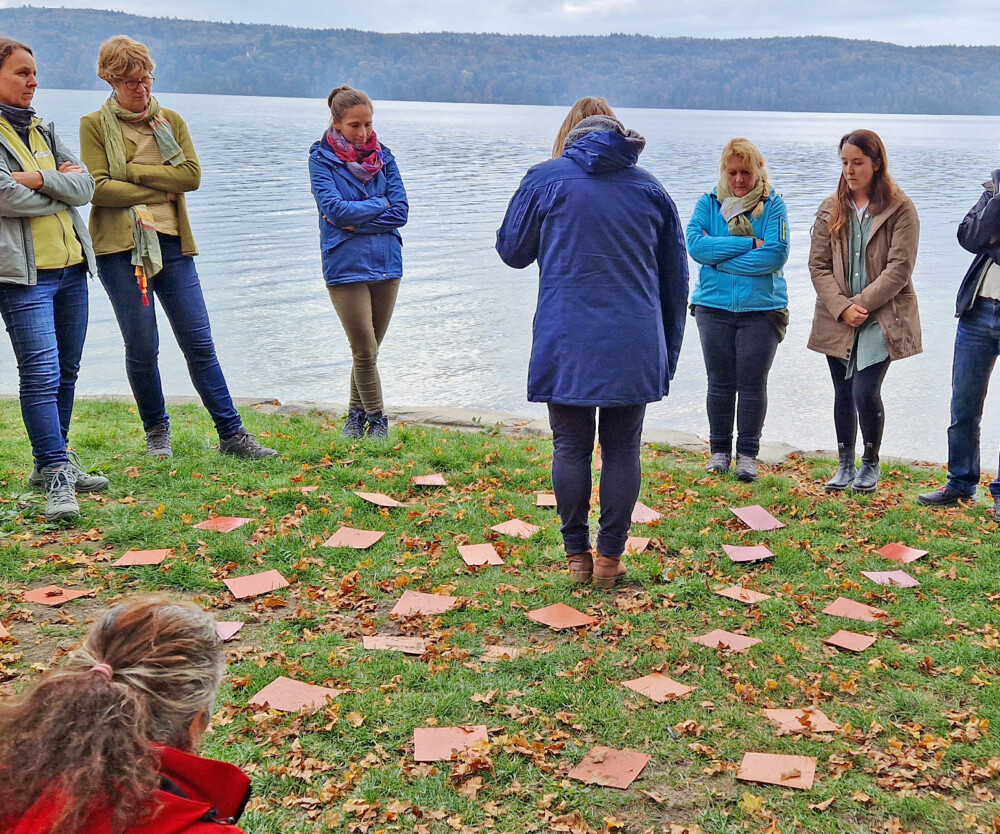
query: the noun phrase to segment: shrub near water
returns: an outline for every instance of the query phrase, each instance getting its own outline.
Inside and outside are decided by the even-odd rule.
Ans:
[[[158,590],[197,600],[220,619],[248,621],[229,649],[230,668],[204,752],[243,766],[253,777],[256,796],[241,823],[252,832],[373,831],[771,831],[993,832],[1000,812],[995,794],[1000,758],[997,739],[998,570],[994,527],[987,508],[917,511],[912,496],[936,483],[940,473],[891,466],[876,497],[830,497],[820,489],[832,462],[792,459],[751,485],[703,475],[704,456],[645,450],[642,501],[664,516],[631,532],[653,538],[646,553],[627,557],[629,580],[608,594],[568,582],[554,510],[535,507],[535,492],[549,490],[550,443],[483,432],[464,434],[414,426],[395,428],[391,445],[349,444],[318,415],[290,418],[247,412],[248,427],[283,454],[282,461],[246,462],[217,454],[210,420],[200,408],[174,409],[175,458],[159,462],[143,457],[140,422],[125,404],[80,402],[71,440],[83,459],[113,478],[108,494],[81,496],[81,516],[75,527],[40,524],[41,498],[24,487],[31,459],[15,401],[0,403],[0,619],[17,642],[0,644],[0,690],[9,695],[76,644],[95,614],[121,595]],[[737,782],[734,773],[746,750],[816,756],[817,784],[808,792]],[[566,775],[595,744],[640,750],[653,758],[627,791],[583,785]],[[414,763],[412,729],[435,724],[487,724],[491,745],[448,763]],[[269,714],[246,705],[251,696],[280,674],[346,691],[324,708],[311,713]],[[842,728],[838,733],[780,736],[760,712],[765,707],[818,707]],[[876,587],[859,571],[896,569],[874,550],[895,540],[930,552],[905,568],[922,583],[914,589]],[[386,612],[406,589],[455,594],[463,606],[437,616],[391,620]],[[599,623],[580,632],[554,633],[526,619],[526,611],[559,602],[590,613]],[[247,602],[235,602],[221,580],[269,569],[281,570],[290,587]],[[698,689],[685,698],[657,705],[620,685],[656,670]],[[54,610],[21,602],[18,591],[48,584],[96,590],[96,600],[79,599]],[[429,643],[424,657],[362,650],[359,636],[374,633],[420,635]],[[687,639],[717,628],[744,632],[763,641],[744,654],[719,653]],[[820,613],[839,595],[884,609],[890,616],[874,625],[839,619]],[[388,532],[368,551],[322,548],[322,542],[343,524]],[[760,503],[788,525],[774,532],[750,533],[728,509]],[[470,570],[458,556],[457,544],[495,541],[505,566]],[[820,641],[840,628],[879,635],[875,646],[860,655],[839,652]],[[174,548],[161,566],[117,569],[108,566],[129,548]],[[739,566],[727,560],[722,544],[768,544],[774,562]],[[191,525],[214,514],[250,517],[254,522],[228,535],[194,530]],[[530,541],[498,537],[487,528],[515,516],[543,526]],[[735,582],[772,595],[759,606],[744,607],[713,592]],[[534,650],[509,662],[483,663],[484,647],[497,643]],[[409,506],[384,511],[357,498],[351,490],[386,492]],[[446,488],[415,489],[410,477],[439,470],[449,480]]]

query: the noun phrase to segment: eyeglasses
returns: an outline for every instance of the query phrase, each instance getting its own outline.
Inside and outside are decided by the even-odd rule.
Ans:
[[[155,76],[145,76],[139,79],[118,79],[128,90],[133,91],[137,90],[140,84],[147,89],[151,89],[155,80]]]

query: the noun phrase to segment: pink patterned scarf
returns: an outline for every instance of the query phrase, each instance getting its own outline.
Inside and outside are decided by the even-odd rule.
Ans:
[[[365,145],[357,146],[347,141],[339,131],[332,127],[326,133],[326,141],[339,159],[344,162],[352,174],[364,184],[373,178],[382,168],[384,164],[383,151],[374,130]]]

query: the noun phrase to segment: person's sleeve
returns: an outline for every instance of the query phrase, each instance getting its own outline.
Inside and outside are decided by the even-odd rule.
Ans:
[[[81,206],[91,202],[95,188],[95,181],[81,161],[74,157],[53,131],[50,138],[54,145],[52,149],[57,167],[68,161],[84,169],[81,173],[64,173],[57,171],[42,171],[43,184],[38,193],[72,206]]]
[[[362,234],[376,234],[383,233],[400,228],[405,225],[408,219],[408,200],[399,170],[394,159],[384,166],[383,172],[386,178],[386,198],[389,203],[389,208],[385,210],[375,218],[355,226],[355,233]]]
[[[129,182],[140,186],[144,186],[168,193],[184,193],[198,190],[201,180],[201,172],[200,163],[195,150],[186,123],[178,116],[176,125],[172,125],[174,131],[175,139],[185,155],[185,161],[176,166],[164,164],[152,165],[133,163],[126,163],[126,176]]]
[[[787,210],[783,201],[776,195],[770,199],[776,201],[770,212],[762,234],[763,245],[744,254],[726,260],[718,265],[719,271],[744,276],[768,276],[781,269],[788,260],[789,250]]]
[[[539,253],[541,224],[544,216],[542,204],[542,189],[530,185],[527,174],[509,203],[503,222],[497,232],[496,250],[505,264],[516,269],[526,268],[537,259]]]
[[[913,203],[908,203],[899,209],[899,214],[893,229],[885,268],[874,279],[870,279],[865,289],[851,300],[871,313],[886,304],[908,284],[914,269],[919,243],[919,220]]]
[[[818,214],[811,231],[811,242],[808,262],[811,279],[819,299],[829,311],[835,320],[839,320],[841,315],[852,303],[850,299],[842,293],[834,274],[831,236],[827,216]]]
[[[1000,252],[1000,189],[991,194],[986,190],[976,204],[960,223],[957,235],[959,243],[965,249],[975,254],[987,254],[995,258]],[[995,172],[993,180],[999,179]]]
[[[688,258],[685,246],[683,230],[675,204],[666,194],[665,221],[658,247],[657,256],[659,276],[659,291],[664,332],[667,351],[668,380],[673,380],[684,335],[689,283]]]
[[[714,266],[728,259],[744,254],[753,248],[753,239],[742,236],[712,236],[709,232],[711,225],[711,214],[715,210],[714,202],[710,194],[704,194],[699,200],[686,230],[687,250],[691,257],[699,264]]]
[[[37,217],[55,214],[66,209],[68,204],[22,185],[14,180],[4,160],[0,157],[0,217]]]
[[[81,160],[94,178],[95,188],[92,204],[99,207],[128,208],[136,205],[167,202],[168,196],[166,191],[113,179],[110,175],[109,164],[105,149],[103,136],[98,119],[85,116],[81,121],[80,132]]]
[[[343,199],[338,189],[334,175],[329,167],[310,155],[309,166],[312,193],[321,212],[328,222],[339,228],[358,225],[374,219],[383,213],[389,207],[389,201],[384,197],[376,197],[359,201]]]

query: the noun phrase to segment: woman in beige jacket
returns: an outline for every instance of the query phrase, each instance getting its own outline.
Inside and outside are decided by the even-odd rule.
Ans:
[[[879,454],[884,422],[881,386],[890,362],[922,352],[919,315],[912,277],[919,241],[919,220],[913,203],[899,188],[890,175],[883,141],[870,130],[855,130],[840,139],[842,172],[836,192],[820,204],[813,230],[808,268],[818,297],[808,347],[827,356],[835,391],[834,414],[840,462],[838,470],[825,487],[830,491],[875,492],[880,477]],[[855,441],[859,422],[864,444],[861,470],[855,467]]]

